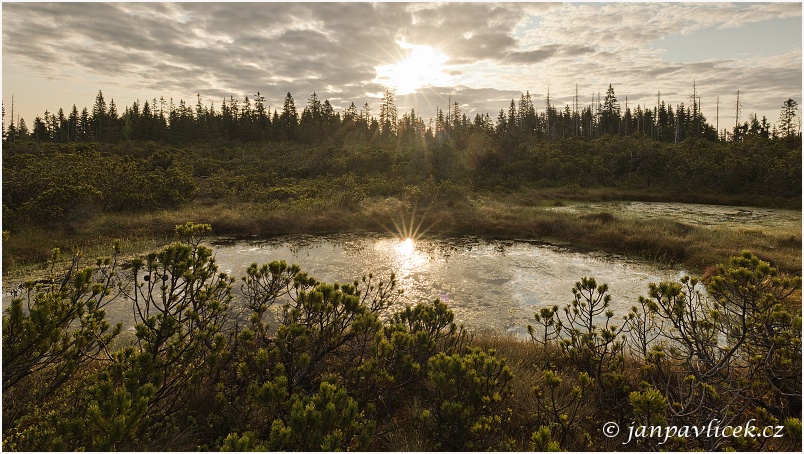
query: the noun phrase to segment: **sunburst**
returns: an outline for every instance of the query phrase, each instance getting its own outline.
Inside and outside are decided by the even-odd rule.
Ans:
[[[409,219],[403,215],[396,220],[392,220],[393,225],[393,229],[386,229],[397,238],[392,248],[401,256],[409,258],[413,256],[416,251],[416,246],[418,241],[432,226],[423,227],[425,219],[424,215],[416,216],[415,211],[410,214]]]
[[[398,245],[397,249],[400,253],[406,256],[410,256],[414,252],[415,248],[415,241],[411,238],[406,238]]]
[[[403,281],[413,272],[427,266],[430,260],[427,254],[423,253],[420,249],[419,241],[431,226],[423,227],[425,219],[424,215],[417,215],[414,209],[409,217],[402,215],[396,220],[392,220],[393,228],[387,229],[394,237],[391,242],[389,252],[392,252],[396,262],[396,272],[399,278]]]
[[[414,242],[422,236],[431,227],[422,228],[425,219],[423,215],[419,217],[418,222],[416,220],[416,214],[412,212],[408,222],[404,216],[400,216],[399,221],[395,220],[392,220],[395,229],[391,232],[396,234],[400,241],[404,242],[409,239]]]
[[[396,95],[402,95],[412,93],[423,87],[430,86],[447,86],[451,84],[451,77],[446,71],[445,64],[449,59],[446,54],[437,49],[427,45],[409,44],[403,39],[396,41],[400,48],[407,51],[407,55],[393,64],[379,66],[375,68],[377,75],[374,82],[394,88]]]

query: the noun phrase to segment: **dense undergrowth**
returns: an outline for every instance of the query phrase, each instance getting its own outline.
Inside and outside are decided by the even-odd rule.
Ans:
[[[566,308],[548,307],[535,314],[528,340],[468,332],[456,324],[448,307],[437,300],[389,314],[388,307],[406,297],[395,289],[394,280],[380,282],[371,276],[350,284],[325,284],[283,261],[251,266],[239,280],[218,271],[212,251],[200,243],[210,225],[189,223],[175,227],[178,240],[156,252],[123,261],[118,245],[113,254],[88,267],[77,256],[64,274],[52,267],[49,279],[26,284],[3,316],[3,449],[8,450],[481,450],[793,450],[801,450],[801,277],[788,277],[747,251],[720,265],[706,284],[709,297],[700,296],[701,283],[692,278],[652,284],[624,319],[609,312],[608,286],[585,276],[568,293],[572,302]],[[766,436],[736,435],[629,436],[629,427],[701,427],[714,424],[720,428],[750,425]],[[136,323],[132,332],[106,322],[104,307],[114,297],[127,299],[135,310]],[[612,422],[620,425],[620,434],[609,437]]]
[[[674,218],[661,223],[633,222],[605,215],[591,218],[551,212],[542,208],[578,200],[647,200],[801,208],[801,143],[756,138],[727,143],[691,139],[674,145],[644,138],[607,136],[594,140],[568,139],[552,141],[494,136],[476,131],[449,140],[422,145],[364,142],[309,145],[290,142],[247,143],[221,142],[180,147],[152,142],[3,143],[3,272],[23,264],[44,263],[53,247],[72,252],[119,238],[129,243],[170,237],[173,225],[188,220],[215,224],[217,232],[229,235],[263,235],[355,231],[383,231],[402,213],[425,217],[431,233],[546,238],[682,264],[693,270],[703,270],[747,248],[786,271],[800,269],[801,231],[776,233],[758,231],[710,234]]]

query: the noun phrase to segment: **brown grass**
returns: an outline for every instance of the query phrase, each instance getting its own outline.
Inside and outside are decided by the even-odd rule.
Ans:
[[[743,228],[692,226],[673,219],[638,219],[605,213],[581,214],[545,209],[563,202],[553,197],[564,193],[553,191],[533,194],[517,194],[506,196],[479,196],[471,200],[415,208],[402,200],[392,197],[374,197],[365,199],[356,206],[345,207],[322,200],[289,201],[266,204],[244,203],[194,203],[172,210],[132,214],[103,214],[82,223],[59,229],[30,228],[13,232],[3,243],[3,271],[17,273],[22,265],[40,263],[48,258],[53,247],[60,247],[65,254],[78,250],[108,254],[113,239],[123,239],[125,250],[135,254],[172,241],[174,225],[190,222],[211,223],[215,234],[234,237],[271,236],[293,233],[392,232],[394,222],[412,216],[424,220],[422,227],[428,229],[428,233],[448,236],[473,235],[501,238],[537,239],[592,250],[604,250],[681,266],[694,273],[702,273],[708,268],[746,249],[785,272],[801,275],[801,228],[774,228],[763,231]]]

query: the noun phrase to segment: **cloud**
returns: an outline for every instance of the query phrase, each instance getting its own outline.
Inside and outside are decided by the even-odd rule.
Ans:
[[[544,96],[549,86],[556,102],[573,98],[577,83],[585,98],[613,83],[618,92],[637,102],[650,102],[641,94],[655,92],[678,93],[678,98],[667,102],[683,102],[695,78],[704,92],[722,96],[740,89],[772,98],[801,89],[801,50],[758,67],[753,61],[724,58],[692,62],[665,62],[654,42],[670,36],[687,35],[703,29],[731,29],[751,23],[801,16],[800,3],[725,4],[721,3],[617,3],[595,4],[563,3],[285,3],[3,3],[3,60],[54,83],[39,89],[57,92],[60,82],[92,80],[110,97],[116,96],[104,87],[117,87],[130,96],[190,98],[199,92],[205,100],[252,96],[258,91],[273,105],[279,105],[289,90],[301,105],[314,90],[321,99],[332,99],[337,108],[376,102],[371,96],[385,89],[374,81],[377,66],[395,64],[409,53],[397,42],[432,46],[450,57],[443,71],[456,80],[457,87],[430,87],[414,95],[399,97],[397,104],[404,109],[417,106],[430,116],[452,96],[471,110],[494,113],[527,89],[535,96]]]
[[[267,4],[195,3],[155,4],[96,4],[61,3],[57,4],[3,4],[4,55],[51,79],[80,78],[92,75],[109,82],[126,80],[131,87],[169,93],[200,92],[208,96],[249,93],[265,87],[274,96],[283,96],[286,90],[304,93],[330,88],[331,95],[342,99],[365,98],[366,92],[380,91],[369,82],[376,76],[375,66],[393,63],[404,56],[395,41],[406,36],[411,43],[424,42],[437,46],[458,61],[469,62],[486,58],[501,58],[516,49],[518,43],[508,35],[519,16],[515,9],[502,6],[471,4],[377,4],[359,3],[337,4],[273,3]]]

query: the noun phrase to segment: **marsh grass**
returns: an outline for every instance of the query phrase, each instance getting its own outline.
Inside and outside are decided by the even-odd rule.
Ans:
[[[723,226],[695,226],[670,218],[641,219],[633,215],[625,216],[604,211],[582,214],[549,208],[573,194],[568,190],[554,189],[507,194],[475,194],[471,197],[441,200],[437,198],[413,200],[405,196],[366,196],[355,202],[340,203],[338,193],[283,201],[274,200],[262,203],[200,200],[174,209],[140,213],[105,213],[73,223],[60,229],[27,228],[12,232],[3,243],[3,272],[17,274],[21,266],[45,262],[54,246],[66,253],[82,250],[86,254],[103,254],[114,239],[122,239],[127,251],[143,251],[173,241],[173,226],[189,222],[213,224],[215,234],[236,237],[267,237],[293,233],[392,232],[394,219],[410,216],[423,219],[429,234],[450,236],[473,235],[513,239],[538,239],[583,249],[608,251],[685,267],[691,272],[698,273],[747,249],[778,267],[782,271],[801,274],[801,226],[772,228],[763,230]],[[600,198],[609,193],[586,191],[584,195],[591,198]]]
[[[483,222],[478,228],[482,234],[537,238],[560,243],[568,243],[580,248],[599,249],[626,254],[666,263],[681,265],[693,272],[701,272],[717,263],[737,254],[742,250],[751,250],[764,260],[768,260],[782,271],[796,273],[801,272],[801,229],[793,227],[763,230],[726,227],[705,227],[689,225],[670,218],[654,219],[640,219],[615,215],[606,212],[588,215],[554,211],[532,206],[512,206],[501,201],[488,201],[477,208],[477,218]],[[459,230],[468,231],[473,226],[465,225]]]

